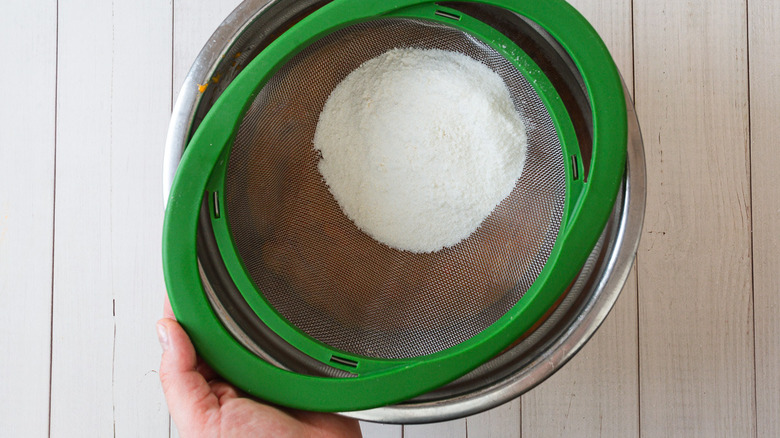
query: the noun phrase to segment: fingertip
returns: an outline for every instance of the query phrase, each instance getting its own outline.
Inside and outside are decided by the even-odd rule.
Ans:
[[[158,320],[157,323],[158,326],[161,325],[165,326],[167,328],[171,325],[178,325],[178,322],[174,319],[167,317],[163,317]]]
[[[156,327],[159,342],[163,350],[166,351],[170,349],[170,340],[168,328],[167,323],[166,325],[163,318],[157,322]]]
[[[197,366],[197,358],[195,350],[187,334],[178,322],[169,318],[162,318],[157,322],[158,334],[163,350],[163,364],[168,364],[173,370],[180,371],[188,371],[195,370]]]

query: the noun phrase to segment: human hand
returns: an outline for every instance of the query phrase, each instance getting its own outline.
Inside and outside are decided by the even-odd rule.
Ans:
[[[357,421],[331,414],[284,410],[260,403],[240,395],[238,391],[228,383],[215,379],[216,375],[204,364],[199,362],[194,348],[187,334],[174,319],[171,310],[166,306],[166,317],[157,322],[158,335],[163,351],[160,369],[160,377],[170,413],[182,438],[211,437],[270,437],[279,438],[292,437],[296,438],[361,437],[360,429]]]

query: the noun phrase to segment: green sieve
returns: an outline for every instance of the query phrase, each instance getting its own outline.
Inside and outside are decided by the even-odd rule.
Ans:
[[[174,179],[165,216],[163,251],[166,282],[174,312],[193,340],[200,355],[222,376],[254,396],[294,408],[323,411],[361,410],[406,400],[451,382],[499,354],[540,321],[572,282],[596,243],[613,208],[626,163],[626,107],[620,77],[604,45],[584,19],[563,1],[495,0],[456,2],[334,0],[303,18],[257,54],[214,103],[189,142]],[[359,231],[341,212],[317,170],[318,156],[311,143],[318,117],[331,90],[361,63],[396,47],[435,48],[463,53],[485,64],[503,78],[529,134],[528,153],[524,171],[515,188],[471,236],[455,246],[430,254],[416,254],[389,249]],[[592,117],[592,146],[582,153],[576,125],[583,122],[559,94],[554,78],[502,32],[467,13],[470,4],[507,9],[542,27],[561,43],[580,74]],[[263,351],[254,351],[226,324],[226,313]],[[212,295],[228,296],[229,308],[216,309]],[[212,262],[201,265],[198,254],[208,253]]]

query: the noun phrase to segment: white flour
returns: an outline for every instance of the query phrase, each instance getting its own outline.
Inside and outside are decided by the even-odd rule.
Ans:
[[[509,92],[501,78],[488,67],[465,55],[442,50],[394,49],[366,62],[345,78],[331,93],[320,116],[314,139],[314,147],[321,152],[319,170],[342,211],[363,231],[378,241],[396,249],[420,253],[436,251],[456,244],[470,235],[502,200],[510,194],[522,172],[527,144],[525,128],[512,103]]]

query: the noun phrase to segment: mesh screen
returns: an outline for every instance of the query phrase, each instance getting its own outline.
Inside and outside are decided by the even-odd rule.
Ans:
[[[467,34],[446,26],[417,20],[381,19],[348,27],[321,39],[290,59],[261,90],[243,120],[229,158],[225,193],[228,222],[239,254],[251,278],[270,303],[293,325],[327,345],[355,354],[380,358],[406,358],[435,353],[469,339],[499,319],[523,296],[542,270],[556,239],[564,207],[565,177],[561,145],[549,114],[531,85],[503,56]],[[503,78],[526,125],[529,141],[524,172],[513,190],[471,236],[455,246],[430,254],[416,254],[390,249],[364,234],[343,214],[317,170],[319,156],[312,143],[318,117],[332,89],[361,63],[397,47],[436,48],[461,52],[489,66]]]

